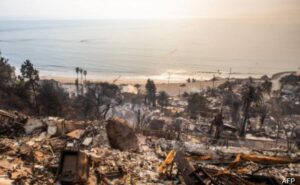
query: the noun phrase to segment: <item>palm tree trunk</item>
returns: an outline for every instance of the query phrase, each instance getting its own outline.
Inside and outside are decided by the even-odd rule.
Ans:
[[[76,83],[75,83],[77,95],[79,94],[78,91],[79,93],[79,88],[78,85],[79,83],[78,79],[79,81],[78,77],[79,79],[78,72],[76,70],[77,76]]]
[[[81,89],[81,93],[83,96],[83,76],[81,71],[81,84],[80,82]]]

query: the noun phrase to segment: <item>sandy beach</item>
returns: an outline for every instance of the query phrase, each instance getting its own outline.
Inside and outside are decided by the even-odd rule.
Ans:
[[[161,81],[156,81],[154,80],[155,83],[157,88],[157,92],[161,91],[165,91],[171,96],[175,96],[183,94],[185,92],[196,92],[200,90],[198,89],[202,89],[215,86],[215,87],[225,82],[227,80],[225,79],[217,79],[214,83],[214,85],[212,81],[208,80],[203,81],[199,81],[188,83],[186,81],[178,82],[172,82],[168,83]],[[118,80],[91,80],[89,81],[96,82],[105,82],[114,83],[119,85],[123,84],[130,85],[140,84],[141,85],[141,89],[144,90],[145,88],[144,86],[146,82],[146,80],[136,79],[129,79],[131,80],[124,79],[120,79]],[[52,77],[50,78],[46,76],[44,76],[40,78],[43,79],[53,79],[63,84],[73,84],[75,80],[76,77],[72,78],[66,77]]]
[[[196,92],[202,89],[210,87],[213,87],[213,82],[211,81],[196,81],[198,82],[190,83],[168,83],[170,84],[164,83],[158,83],[157,86],[157,91],[166,91],[169,95],[174,96],[183,94],[184,92],[188,92],[188,93],[192,92]],[[214,82],[214,86],[217,86],[225,82],[226,81],[225,79],[221,79]]]
[[[192,83],[188,83],[184,80],[180,81],[176,81],[166,82],[166,80],[154,80],[155,83],[157,87],[157,92],[161,91],[165,91],[171,96],[176,96],[186,92],[190,93],[191,92],[197,92],[201,89],[202,89],[215,86],[216,87],[225,82],[228,79],[222,78],[217,78],[215,82],[214,83],[210,80],[196,80],[198,81]],[[91,79],[87,78],[88,81],[95,82],[105,82],[114,83],[119,85],[123,84],[128,85],[132,85],[139,84],[143,87],[140,88],[143,90],[145,89],[144,85],[146,84],[147,79],[135,78],[128,78],[116,77],[115,79],[111,79],[107,78],[108,79],[93,78]],[[293,74],[300,75],[300,71],[282,71],[284,72],[274,73],[270,78],[273,84],[272,90],[278,90],[280,87],[279,79],[286,75]],[[52,79],[58,81],[63,84],[74,84],[76,76],[72,77],[55,76],[41,76],[41,79]],[[231,78],[231,80],[232,80],[236,78]],[[245,78],[239,78],[242,79],[247,79]]]

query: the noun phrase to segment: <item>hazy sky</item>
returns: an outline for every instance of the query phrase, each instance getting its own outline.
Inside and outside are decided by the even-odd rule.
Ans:
[[[167,18],[190,17],[234,17],[269,16],[300,16],[300,0],[0,0],[0,19],[68,19],[111,18]]]

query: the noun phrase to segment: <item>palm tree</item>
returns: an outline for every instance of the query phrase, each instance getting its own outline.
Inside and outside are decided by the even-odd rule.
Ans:
[[[79,72],[81,76],[81,83],[80,81],[81,89],[81,93],[83,96],[83,69],[81,68],[80,67]]]
[[[79,91],[78,84],[79,84],[78,77],[79,71],[79,67],[76,67],[75,70],[77,74],[77,79],[75,80],[75,84],[77,92],[78,95],[78,89]]]
[[[214,73],[212,80],[211,78],[212,82],[212,88],[216,87],[215,86],[215,84],[216,78]]]
[[[87,72],[88,71],[84,70],[83,73],[85,77],[85,81],[86,83],[86,78]]]
[[[83,80],[83,69],[80,68],[79,71],[81,75],[81,84]]]
[[[243,111],[244,117],[240,134],[241,137],[245,137],[246,133],[247,122],[249,118],[249,113],[252,103],[257,103],[261,102],[262,98],[262,96],[261,89],[254,86],[253,87],[252,80],[250,79],[248,84],[246,84],[242,92]]]
[[[77,81],[78,79],[79,67],[76,67],[75,70],[77,74]]]

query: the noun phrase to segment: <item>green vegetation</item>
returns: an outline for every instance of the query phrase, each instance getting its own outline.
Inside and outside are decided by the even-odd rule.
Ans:
[[[21,75],[16,78],[15,69],[9,65],[8,60],[0,55],[0,108],[18,110],[27,114],[31,114],[53,116],[70,117],[79,119],[88,118],[95,119],[104,118],[109,110],[121,102],[122,98],[119,87],[117,85],[106,83],[95,83],[97,84],[86,83],[86,79],[87,71],[84,70],[77,67],[75,70],[77,74],[75,82],[77,94],[79,96],[74,97],[70,97],[68,93],[64,91],[64,90],[56,80],[40,80],[39,76],[39,72],[29,60],[26,60],[22,65],[20,71]],[[85,85],[86,92],[85,94],[83,85]],[[85,80],[85,84],[83,84],[83,75]],[[80,73],[81,77],[79,82],[79,73]],[[79,89],[79,84],[82,86]]]
[[[152,105],[154,108],[156,105],[156,86],[153,80],[148,79],[145,87],[146,89],[146,97],[145,99],[147,104]]]
[[[197,93],[193,93],[189,95],[188,100],[188,105],[187,110],[191,118],[194,119],[202,112],[204,112],[208,111],[208,106],[207,108],[208,102],[208,101],[205,96],[200,95]]]
[[[169,105],[169,95],[164,91],[160,91],[158,96],[157,99],[158,103],[161,107],[162,109],[167,106]]]
[[[272,89],[272,82],[271,81],[266,79],[267,80],[263,80],[265,81],[261,84],[262,91],[266,93],[270,96]]]
[[[109,110],[115,106],[120,104],[122,102],[122,98],[120,90],[118,86],[114,84],[104,83],[95,83],[91,84],[87,84],[87,90],[86,94],[78,96],[74,102],[74,106],[78,114],[79,115],[83,116],[86,120],[88,118],[91,119],[96,119],[105,118]]]
[[[42,82],[39,89],[39,93],[37,97],[38,102],[41,102],[39,108],[43,114],[47,115],[56,116],[63,116],[65,112],[66,114],[67,112],[67,108],[70,102],[68,95],[59,85],[57,81],[51,80],[44,80],[46,81],[42,81]]]
[[[37,83],[39,80],[39,74],[38,70],[34,68],[33,64],[28,60],[27,60],[22,64],[21,68],[20,73],[21,71],[21,76],[20,78],[25,81],[25,87],[27,86],[31,90],[32,90],[34,97],[34,105],[37,113],[39,112],[39,108],[37,98],[37,90],[39,86],[39,84]]]

